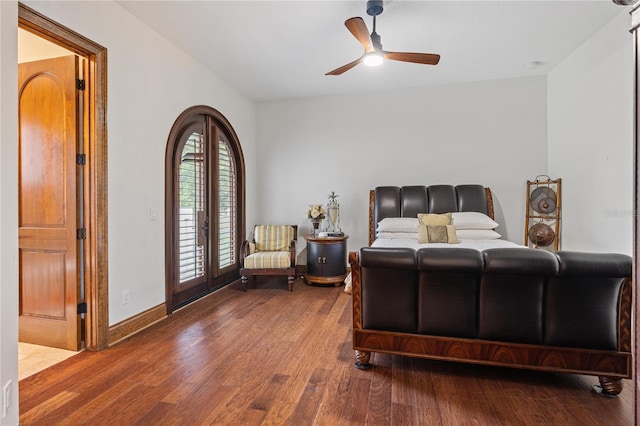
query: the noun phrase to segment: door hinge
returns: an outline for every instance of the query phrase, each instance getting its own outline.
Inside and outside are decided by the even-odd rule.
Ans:
[[[86,228],[79,228],[81,229],[77,229],[77,239],[83,240],[86,239]]]
[[[82,302],[77,305],[77,313],[79,314],[83,314],[87,313],[87,304],[86,302]]]
[[[76,154],[76,164],[79,165],[86,165],[86,154]]]
[[[86,84],[84,79],[77,79],[76,82],[76,88],[79,90],[85,90]]]

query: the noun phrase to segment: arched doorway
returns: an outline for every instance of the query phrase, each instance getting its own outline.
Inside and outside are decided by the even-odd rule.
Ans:
[[[199,297],[238,279],[239,267],[237,256],[245,231],[244,184],[245,176],[243,155],[238,138],[230,123],[219,111],[207,106],[195,106],[182,113],[173,125],[168,139],[165,162],[165,197],[166,299],[167,313]]]

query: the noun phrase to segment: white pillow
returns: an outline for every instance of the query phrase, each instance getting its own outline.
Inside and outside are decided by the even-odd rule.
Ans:
[[[416,232],[399,232],[395,233],[389,232],[379,232],[376,234],[376,238],[379,239],[418,239],[418,232],[416,228]]]
[[[496,232],[492,230],[486,229],[466,229],[468,230],[460,229],[456,229],[456,234],[459,240],[486,240],[498,239],[502,236]]]
[[[484,229],[486,230],[495,229],[499,224],[483,213],[477,212],[454,212],[452,215],[452,224],[458,229]]]
[[[377,232],[413,232],[418,233],[417,229],[419,222],[417,217],[394,217],[392,218],[385,218],[378,223]]]

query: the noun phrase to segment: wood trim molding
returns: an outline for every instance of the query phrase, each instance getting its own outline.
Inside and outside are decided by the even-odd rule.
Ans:
[[[89,114],[85,140],[85,152],[87,156],[87,164],[85,168],[85,212],[84,221],[87,225],[87,235],[85,243],[85,299],[88,309],[85,318],[85,349],[96,351],[109,347],[108,288],[108,223],[107,216],[108,208],[107,197],[108,193],[107,134],[106,112],[107,108],[107,49],[30,8],[19,2],[18,15],[18,26],[23,29],[63,47],[87,59],[87,106]]]
[[[167,318],[167,316],[164,303],[151,308],[109,327],[109,344],[112,345],[132,335],[137,333],[150,326],[158,322]]]

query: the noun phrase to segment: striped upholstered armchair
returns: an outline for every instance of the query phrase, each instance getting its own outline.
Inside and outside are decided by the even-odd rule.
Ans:
[[[249,276],[266,275],[286,275],[288,279],[288,289],[292,292],[295,275],[295,270],[297,229],[297,225],[255,225],[252,241],[244,241],[240,250],[241,280],[246,291]]]

